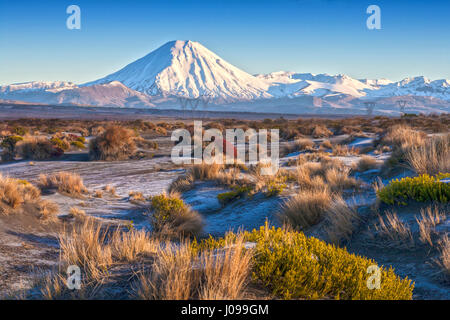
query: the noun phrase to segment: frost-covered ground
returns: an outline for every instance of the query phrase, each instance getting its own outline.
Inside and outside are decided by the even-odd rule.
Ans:
[[[130,191],[142,192],[146,197],[158,194],[168,189],[172,181],[186,172],[184,168],[176,166],[171,162],[168,152],[162,152],[151,159],[146,159],[111,162],[89,161],[86,153],[68,153],[61,159],[53,161],[17,161],[0,165],[0,172],[4,175],[37,183],[40,174],[46,174],[62,171],[78,172],[91,194],[80,198],[74,198],[55,193],[42,195],[44,199],[49,199],[59,204],[61,216],[67,215],[71,207],[77,207],[85,211],[89,215],[114,223],[120,221],[133,224],[137,228],[151,229],[149,221],[148,203],[131,202],[129,195]],[[449,287],[441,281],[433,264],[434,254],[430,257],[426,247],[421,247],[415,252],[387,247],[373,241],[367,229],[379,218],[371,212],[371,208],[376,202],[376,196],[371,184],[381,176],[381,168],[375,168],[362,172],[353,172],[351,176],[364,182],[364,187],[359,190],[344,190],[343,195],[345,201],[357,210],[362,222],[347,246],[349,251],[369,257],[386,266],[394,266],[399,275],[411,277],[416,283],[415,298],[428,299],[450,299]],[[40,226],[27,218],[10,218],[0,219],[0,291],[12,290],[28,286],[32,274],[36,268],[48,268],[56,265],[58,260],[58,251],[57,230],[49,226]],[[202,215],[204,224],[203,235],[223,236],[226,231],[251,230],[262,225],[267,221],[273,226],[281,226],[277,216],[283,203],[295,190],[286,190],[280,196],[268,197],[261,193],[223,205],[219,203],[217,195],[231,190],[226,187],[218,185],[210,181],[196,181],[193,189],[182,194],[183,200]],[[400,217],[412,225],[412,232],[419,232],[413,225],[419,210],[416,206],[404,208],[396,208]],[[348,143],[349,147],[362,148],[372,145],[374,137],[353,139]],[[360,155],[336,156],[331,157],[341,160],[345,166],[352,167],[360,160]],[[414,175],[411,171],[404,169],[382,179],[383,184],[388,184],[391,179]],[[305,233],[310,236],[314,236],[324,239],[323,225],[319,224]],[[281,159],[280,163],[284,169],[295,170],[294,166],[288,167],[288,160],[296,157],[302,152],[294,152]],[[115,187],[116,195],[104,192],[102,197],[93,196],[94,191],[103,190],[105,186]],[[380,165],[389,157],[390,153],[375,154],[371,153]],[[450,222],[447,220],[438,227],[440,232],[449,233]],[[330,139],[331,143],[339,143],[349,138],[348,136],[339,136]]]

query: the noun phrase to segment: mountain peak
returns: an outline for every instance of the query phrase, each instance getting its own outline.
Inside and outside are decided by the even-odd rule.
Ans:
[[[206,95],[227,100],[232,99],[251,99],[268,97],[267,91],[268,87],[267,83],[235,67],[199,43],[191,40],[175,40],[166,43],[162,46],[116,72],[98,80],[85,84],[83,86],[119,81],[131,89],[151,95],[174,96],[195,98],[202,95]]]

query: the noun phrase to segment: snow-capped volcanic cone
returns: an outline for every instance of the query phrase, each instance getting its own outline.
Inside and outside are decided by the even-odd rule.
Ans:
[[[204,95],[208,95],[214,98],[246,100],[272,97],[267,92],[269,85],[266,81],[257,78],[243,71],[224,60],[198,42],[177,40],[167,43],[140,59],[126,66],[122,69],[101,79],[85,84],[85,86],[107,83],[113,81],[119,81],[131,89],[151,95],[180,96],[194,98]]]

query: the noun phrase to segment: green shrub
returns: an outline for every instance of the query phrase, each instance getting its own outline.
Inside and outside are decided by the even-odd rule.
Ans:
[[[154,219],[158,220],[158,222],[162,223],[168,220],[172,216],[186,210],[187,208],[182,200],[178,198],[168,196],[164,194],[160,194],[151,198],[151,207],[154,211],[153,215]]]
[[[235,187],[234,190],[216,195],[218,199],[221,204],[224,205],[237,199],[247,196],[251,191],[251,187],[247,186],[242,186],[238,187]]]
[[[343,299],[412,299],[414,284],[406,278],[402,279],[395,274],[393,269],[380,268],[381,278],[380,289],[369,289],[367,283],[371,274],[367,272],[370,265],[377,265],[374,260],[351,254],[344,249],[333,246],[315,238],[307,238],[304,233],[271,228],[267,224],[263,227],[248,234],[248,240],[256,242],[254,257],[254,277],[259,280],[266,286],[271,289],[274,294],[285,299],[299,298],[314,299],[324,298]]]
[[[13,136],[8,136],[3,139],[1,144],[0,145],[3,149],[3,151],[1,157],[3,161],[9,161],[14,159],[16,152],[15,147],[18,142],[23,140],[23,137],[15,135],[11,135]]]
[[[299,232],[270,228],[267,223],[258,230],[244,233],[244,240],[250,242],[255,242],[253,257],[253,279],[259,281],[273,292],[274,296],[286,299],[319,299],[324,298],[341,299],[382,300],[380,299],[399,300],[412,299],[414,284],[408,278],[402,279],[395,274],[393,269],[380,268],[380,289],[369,289],[367,283],[373,273],[368,272],[368,266],[378,266],[376,262],[370,259],[352,254],[344,249],[336,247],[313,237],[309,238]],[[194,239],[190,246],[195,253],[222,248],[234,242],[238,237],[236,233],[230,232],[222,238],[215,238],[211,236],[198,242]]]
[[[83,143],[77,140],[78,141],[72,141],[71,144],[73,146],[76,148],[81,149],[85,149],[86,147]]]
[[[282,193],[282,192],[287,186],[286,184],[282,183],[278,183],[274,181],[270,181],[267,185],[267,190],[265,193],[266,197],[269,197],[276,196]]]
[[[29,131],[23,127],[19,126],[18,126],[14,128],[14,133],[20,136],[26,135],[25,134]]]
[[[53,145],[65,151],[69,150],[70,146],[70,144],[66,141],[57,137],[52,137],[50,141],[52,144]]]
[[[151,224],[156,231],[168,236],[191,235],[197,235],[201,232],[203,225],[202,219],[200,215],[185,204],[183,200],[174,195],[160,194],[151,198],[151,208],[153,212],[151,219]]]
[[[377,191],[377,195],[382,202],[391,205],[397,204],[402,205],[406,205],[408,200],[413,200],[421,202],[432,201],[437,201],[443,203],[450,201],[450,184],[440,182],[441,179],[448,178],[450,177],[450,173],[445,173],[432,176],[425,174],[413,178],[409,177],[403,178],[400,180],[396,179],[391,181],[389,185]]]
[[[23,139],[23,137],[16,135],[12,135],[4,138],[1,144],[2,147],[5,148],[14,148],[15,144],[19,141],[22,141]]]

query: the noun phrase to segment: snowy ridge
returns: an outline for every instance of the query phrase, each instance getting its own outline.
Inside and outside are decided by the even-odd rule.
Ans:
[[[279,112],[281,107],[291,112],[333,112],[337,110],[349,113],[364,110],[364,101],[378,101],[383,110],[377,110],[386,113],[398,113],[397,100],[408,100],[407,110],[413,112],[450,112],[450,80],[442,79],[433,81],[422,76],[404,79],[396,82],[386,79],[356,79],[343,74],[336,75],[288,72],[282,71],[266,74],[252,75],[234,66],[197,42],[176,40],[169,42],[121,69],[100,79],[80,85],[62,81],[52,82],[41,82],[37,81],[0,86],[0,99],[52,104],[66,104],[125,107],[180,107],[178,98],[197,98],[201,96],[209,96],[209,105],[229,108],[247,110],[260,111],[263,105],[265,112]]]
[[[171,41],[140,59],[128,65],[122,69],[101,79],[85,84],[85,86],[113,81],[120,81],[131,89],[151,95],[171,95],[189,97],[196,97],[207,94],[217,98],[247,99],[266,98],[272,97],[266,92],[268,88],[267,83],[233,66],[197,42],[189,41]]]

